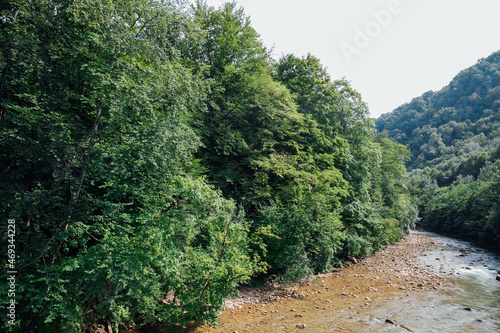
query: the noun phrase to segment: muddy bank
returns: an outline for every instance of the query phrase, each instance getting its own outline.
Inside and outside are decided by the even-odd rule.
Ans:
[[[422,234],[411,234],[398,243],[390,246],[371,256],[346,265],[343,269],[327,274],[315,276],[309,283],[293,286],[267,286],[256,289],[243,288],[240,293],[240,297],[227,300],[225,304],[226,310],[220,316],[221,323],[217,326],[202,326],[189,330],[189,332],[259,332],[294,331],[304,329],[314,331],[357,331],[350,322],[342,322],[340,316],[336,322],[317,320],[322,316],[332,318],[332,314],[342,314],[347,319],[373,307],[379,307],[388,299],[396,297],[403,298],[420,293],[441,291],[454,282],[450,277],[453,273],[436,273],[417,260],[418,256],[423,256],[436,247],[432,238]],[[393,318],[385,318],[387,325],[405,329],[404,323],[399,323]]]

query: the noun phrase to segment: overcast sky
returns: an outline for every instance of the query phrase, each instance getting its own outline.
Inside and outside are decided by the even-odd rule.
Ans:
[[[438,90],[449,83],[454,76],[464,69],[475,64],[479,58],[483,58],[500,49],[500,0],[494,0],[294,0],[241,0],[237,3],[244,7],[246,14],[251,17],[252,25],[260,35],[265,45],[273,48],[275,59],[288,52],[302,57],[310,53],[318,57],[334,79],[345,77],[367,102],[372,118],[388,112],[429,90]],[[208,4],[216,7],[227,1],[217,0],[207,0]]]

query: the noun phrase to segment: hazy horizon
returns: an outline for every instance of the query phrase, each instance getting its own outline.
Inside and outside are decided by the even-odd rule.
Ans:
[[[304,56],[310,53],[319,58],[334,79],[346,78],[360,94],[370,109],[371,116],[375,118],[394,109],[427,91],[437,91],[448,84],[458,73],[500,49],[500,44],[493,34],[500,31],[500,20],[496,17],[500,10],[500,1],[482,0],[473,2],[468,0],[432,2],[428,0],[362,0],[354,2],[345,0],[327,1],[323,0],[299,1],[289,1],[239,0],[238,4],[243,7],[266,46],[273,49],[273,55],[276,59],[285,54],[292,53],[298,56]],[[208,5],[217,6],[228,1],[217,0],[207,0]]]

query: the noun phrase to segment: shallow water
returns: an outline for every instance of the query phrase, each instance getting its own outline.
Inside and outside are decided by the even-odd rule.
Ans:
[[[500,269],[500,256],[475,247],[469,243],[429,233],[423,233],[435,238],[435,243],[438,247],[427,252],[417,258],[419,263],[441,275],[454,275],[452,282],[443,293],[434,291],[410,295],[406,297],[399,296],[388,298],[376,307],[372,307],[356,314],[350,320],[355,324],[354,331],[359,332],[406,332],[411,331],[422,332],[500,332],[500,282],[495,280],[497,273]],[[395,323],[388,325],[386,319],[390,320]]]
[[[420,305],[425,311],[417,318],[424,322],[416,325],[417,331],[434,332],[500,332],[500,282],[495,280],[497,273],[500,269],[500,255],[475,247],[469,243],[429,233],[425,233],[434,237],[440,246],[430,251],[418,260],[430,268],[441,274],[453,274],[456,278],[454,279],[455,285],[448,293],[436,293],[428,296]]]
[[[419,233],[432,237],[433,247],[423,247],[416,257],[406,260],[410,252],[388,252],[372,263],[356,265],[354,269],[348,268],[318,282],[319,286],[310,285],[299,290],[304,293],[311,292],[307,297],[294,299],[283,299],[267,304],[254,304],[235,311],[226,311],[219,326],[211,327],[199,327],[189,332],[321,332],[454,332],[500,332],[500,282],[494,280],[500,267],[500,256],[475,247],[468,243],[428,233]],[[430,274],[423,274],[418,277],[411,276],[430,269],[432,274],[447,278],[431,280]],[[391,277],[392,273],[384,274],[389,268],[403,273],[402,278]]]
[[[500,332],[500,282],[495,280],[497,273],[500,269],[500,256],[473,246],[469,243],[441,236],[431,233],[423,233],[434,238],[435,243],[438,247],[427,252],[417,258],[419,263],[441,275],[454,276],[450,285],[443,291],[438,292],[434,291],[387,298],[376,306],[357,313],[350,318],[352,330],[356,332],[406,332],[410,331],[419,332],[489,332],[496,333]],[[387,319],[391,320],[394,324],[386,323]]]

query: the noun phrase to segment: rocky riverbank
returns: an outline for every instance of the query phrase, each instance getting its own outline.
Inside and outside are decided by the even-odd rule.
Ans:
[[[431,237],[415,233],[408,236],[398,243],[387,247],[371,256],[348,263],[342,268],[328,274],[317,275],[308,282],[293,286],[266,285],[260,288],[242,288],[239,297],[227,300],[225,304],[226,310],[220,316],[221,322],[219,326],[203,326],[196,328],[193,332],[244,332],[248,331],[271,332],[313,328],[309,322],[317,322],[317,317],[321,313],[329,314],[337,312],[351,313],[355,315],[365,309],[378,306],[388,298],[409,296],[414,293],[442,291],[446,285],[454,283],[447,274],[438,274],[416,260],[420,256],[425,256],[435,245]],[[331,324],[331,331],[352,331],[347,323],[338,322]],[[394,319],[386,318],[387,325],[398,325]]]

